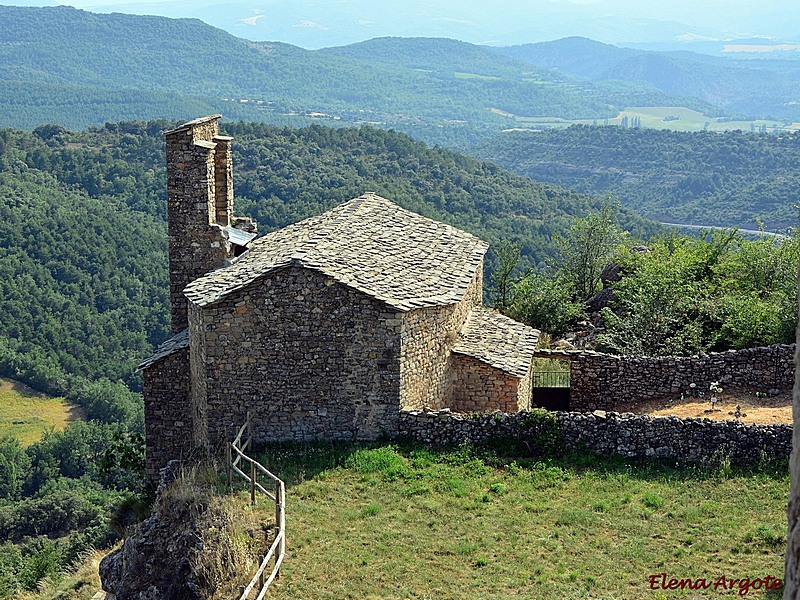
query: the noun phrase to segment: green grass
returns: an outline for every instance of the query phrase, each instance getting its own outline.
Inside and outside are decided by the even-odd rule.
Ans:
[[[37,392],[21,383],[11,380],[0,378],[0,436],[10,435],[16,438],[25,446],[39,440],[44,432],[52,429],[63,430],[69,422],[81,418],[81,414],[79,408],[66,402],[63,398],[53,398]]]
[[[800,127],[800,123],[788,123],[772,120],[753,120],[729,121],[715,117],[684,107],[655,106],[657,107],[629,107],[619,113],[617,117],[606,119],[577,119],[573,120],[554,117],[525,117],[494,109],[494,113],[510,118],[516,125],[510,129],[529,129],[534,130],[542,128],[567,127],[574,124],[619,126],[625,116],[630,121],[635,117],[639,118],[643,127],[657,129],[668,129],[676,131],[700,131],[705,129],[713,131],[751,130],[751,125],[757,129],[764,125],[770,132],[778,130],[797,131]]]
[[[467,598],[507,599],[598,598],[625,600],[725,596],[721,591],[681,592],[649,589],[648,576],[663,572],[678,578],[782,577],[789,479],[785,465],[748,470],[678,468],[673,465],[584,457],[538,460],[512,450],[465,448],[440,452],[419,446],[317,444],[267,447],[260,460],[287,481],[287,525],[288,553],[281,575],[268,596],[309,599],[370,598],[458,599]],[[780,598],[753,591],[747,597]],[[273,509],[262,500],[265,519]]]

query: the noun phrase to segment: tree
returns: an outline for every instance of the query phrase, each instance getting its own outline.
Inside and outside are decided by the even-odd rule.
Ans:
[[[515,319],[549,334],[553,336],[561,336],[571,329],[582,314],[584,309],[583,303],[573,301],[573,293],[568,283],[558,276],[547,276],[531,272],[514,285],[513,302],[506,313]]]
[[[0,498],[14,500],[18,498],[22,490],[23,483],[31,464],[30,459],[17,439],[10,436],[1,436],[0,441]]]
[[[613,219],[614,212],[610,203],[606,202],[601,209],[582,218],[574,218],[566,237],[560,237],[556,239],[560,257],[560,272],[573,289],[577,300],[586,301],[596,293],[600,285],[600,276],[603,268],[609,264],[622,245],[626,235],[619,230]]]
[[[493,298],[492,303],[493,307],[504,313],[507,311],[512,302],[515,279],[512,274],[520,259],[521,255],[521,245],[504,239],[496,250],[498,265],[490,277],[490,287],[489,291]]]

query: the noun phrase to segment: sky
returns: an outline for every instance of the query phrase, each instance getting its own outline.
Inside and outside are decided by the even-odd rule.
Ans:
[[[416,36],[449,37],[473,43],[508,45],[549,40],[572,35],[579,35],[618,45],[683,45],[760,37],[786,42],[800,41],[800,0],[491,0],[394,0],[231,0],[77,0],[65,2],[19,0],[2,3],[31,6],[48,6],[64,4],[95,12],[116,12],[197,18],[240,37],[261,41],[281,41],[309,48],[346,44],[382,36]]]

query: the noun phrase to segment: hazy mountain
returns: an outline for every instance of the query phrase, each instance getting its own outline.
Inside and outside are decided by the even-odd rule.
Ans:
[[[311,51],[284,43],[247,41],[193,19],[172,19],[114,14],[95,14],[66,7],[30,8],[0,6],[0,59],[4,67],[0,75],[0,125],[31,127],[49,121],[77,127],[124,118],[187,117],[204,112],[222,112],[230,117],[284,123],[313,112],[319,118],[348,123],[372,122],[411,131],[463,124],[501,126],[509,122],[492,109],[524,116],[557,116],[571,118],[600,118],[614,116],[626,103],[683,103],[645,84],[613,90],[493,53],[489,49],[451,40],[423,38],[385,38],[342,48]]]
[[[756,4],[749,0],[728,0],[724,3],[692,0],[666,0],[632,3],[628,0],[553,0],[546,2],[529,2],[521,0],[498,0],[492,3],[449,0],[406,0],[394,3],[365,0],[341,0],[334,2],[320,2],[313,0],[274,0],[258,3],[240,1],[194,0],[190,3],[179,0],[82,0],[79,7],[99,12],[122,12],[134,14],[152,14],[174,18],[193,17],[225,30],[236,36],[258,41],[277,40],[308,48],[345,45],[377,37],[448,37],[479,44],[507,45],[537,42],[578,35],[619,45],[660,44],[659,50],[685,49],[704,52],[695,42],[754,37],[797,40],[800,33],[800,17],[795,0],[773,0]],[[55,0],[15,0],[18,5],[55,5]]]
[[[687,52],[651,52],[618,47],[582,38],[572,37],[555,41],[495,49],[501,54],[539,66],[555,69],[564,74],[587,79],[596,83],[612,81],[627,81],[650,85],[666,94],[674,96],[694,97],[730,112],[743,114],[749,117],[766,117],[791,120],[800,119],[800,61],[776,60],[751,60],[715,57]]]

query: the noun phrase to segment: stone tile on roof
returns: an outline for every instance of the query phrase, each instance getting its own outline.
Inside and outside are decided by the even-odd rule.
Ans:
[[[156,350],[154,354],[140,364],[136,370],[141,371],[151,366],[160,360],[181,349],[189,346],[189,333],[188,329],[184,329],[161,344]]]
[[[482,307],[475,307],[471,312],[459,335],[460,339],[453,349],[454,352],[475,358],[518,377],[524,377],[530,367],[540,334],[539,331],[500,314]]]
[[[214,271],[189,284],[184,291],[188,299],[199,306],[211,304],[248,285],[267,273],[289,265],[313,269],[403,311],[419,307],[457,303],[463,296],[488,247],[487,243],[473,235],[406,210],[374,193],[367,193],[320,215],[299,222],[258,238],[251,243],[250,250],[229,266]]]

